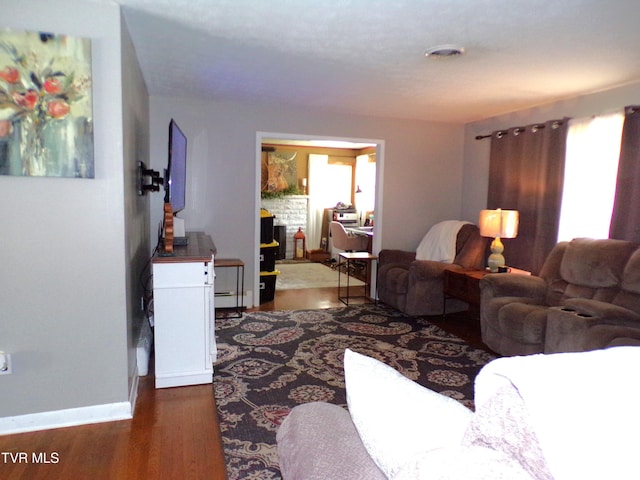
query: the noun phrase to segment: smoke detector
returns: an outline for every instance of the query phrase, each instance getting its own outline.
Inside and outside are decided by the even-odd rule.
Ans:
[[[453,44],[446,44],[430,48],[425,53],[425,57],[442,58],[446,58],[455,57],[464,54],[464,48],[460,46]]]

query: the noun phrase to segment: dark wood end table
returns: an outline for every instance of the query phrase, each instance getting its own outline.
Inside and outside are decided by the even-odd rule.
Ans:
[[[446,317],[446,304],[447,300],[453,298],[461,300],[467,303],[473,308],[478,309],[480,305],[480,291],[479,282],[484,276],[490,273],[488,270],[480,270],[472,269],[470,270],[445,270],[443,278],[443,317]]]

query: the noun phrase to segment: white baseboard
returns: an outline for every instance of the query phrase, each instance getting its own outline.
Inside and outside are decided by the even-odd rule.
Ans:
[[[120,420],[132,419],[132,405],[129,401],[109,404],[91,406],[16,416],[0,418],[0,435],[19,433],[41,430]],[[137,392],[137,383],[135,391]]]
[[[162,388],[182,386],[207,384],[211,384],[213,381],[213,370],[202,370],[204,371],[192,372],[187,372],[175,374],[160,374],[156,372],[155,379],[155,384],[156,388]]]
[[[236,299],[235,292],[230,292],[229,294],[221,295],[216,294],[215,299],[215,308],[236,308]],[[252,295],[252,291],[244,291],[244,300],[240,296],[240,304],[246,306],[251,306],[253,301]]]

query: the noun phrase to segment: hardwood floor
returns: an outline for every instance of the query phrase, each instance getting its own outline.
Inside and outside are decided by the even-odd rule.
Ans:
[[[155,389],[152,360],[149,374],[141,379],[134,418],[130,420],[47,430],[36,432],[0,436],[0,479],[80,479],[127,479],[200,479],[223,480],[226,476],[215,402],[211,385]],[[263,304],[257,310],[317,309],[344,306],[337,298],[337,288],[276,291],[274,301]],[[480,345],[478,321],[471,316],[458,314],[449,316],[444,320],[439,317],[433,317],[434,322],[471,343]],[[33,455],[48,459],[51,463],[33,463]]]
[[[330,288],[302,289],[284,290],[276,290],[275,296],[273,301],[262,304],[257,310],[267,311],[280,310],[319,309],[344,306],[344,304],[338,300],[337,288],[332,287]]]
[[[0,452],[12,452],[15,460],[20,452],[26,452],[26,461],[12,463],[10,455],[0,454],[0,479],[212,479],[221,480],[226,478],[216,411],[211,385],[162,389],[156,390],[151,370],[149,375],[141,378],[135,414],[133,420],[128,420],[10,435],[0,436]],[[48,464],[37,464],[32,461],[32,456],[43,454],[54,461]]]

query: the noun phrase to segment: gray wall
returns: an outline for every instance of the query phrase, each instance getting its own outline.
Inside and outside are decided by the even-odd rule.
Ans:
[[[146,320],[141,309],[141,298],[144,294],[144,280],[147,276],[150,242],[149,238],[150,204],[149,195],[139,196],[137,192],[137,166],[139,161],[149,165],[149,97],[133,46],[125,24],[123,21],[122,35],[123,79],[123,129],[124,181],[125,254],[126,278],[126,330],[127,336],[129,392],[135,387],[134,381],[137,374],[137,343],[142,322]]]
[[[258,215],[256,137],[259,132],[380,140],[384,141],[383,193],[381,206],[376,209],[376,221],[382,221],[381,245],[387,248],[415,249],[430,225],[443,219],[458,218],[461,210],[463,126],[427,122],[331,114],[326,112],[221,102],[210,102],[152,96],[150,100],[151,135],[151,157],[155,170],[166,168],[168,125],[171,118],[175,119],[188,137],[188,170],[187,207],[181,215],[189,231],[205,231],[212,236],[220,256],[242,258],[247,266],[245,286],[253,291],[254,260],[257,255],[256,226]],[[162,194],[153,194],[151,204],[151,233],[154,237],[162,217]]]
[[[141,320],[132,307],[136,302],[133,284],[140,261],[140,251],[148,250],[147,205],[130,194],[135,185],[134,156],[146,156],[145,135],[147,111],[144,101],[127,107],[127,135],[123,137],[122,47],[125,51],[125,70],[135,65],[132,49],[126,38],[124,48],[121,42],[121,21],[119,7],[69,0],[44,1],[22,0],[18,2],[4,2],[2,10],[3,26],[19,30],[45,31],[87,37],[92,40],[95,165],[96,179],[37,178],[0,176],[0,195],[4,206],[2,234],[0,238],[0,348],[12,354],[14,374],[0,377],[0,418],[100,405],[127,402],[133,378],[131,360],[132,333]],[[124,76],[138,85],[127,90],[124,100],[128,102],[145,90],[136,72]]]

